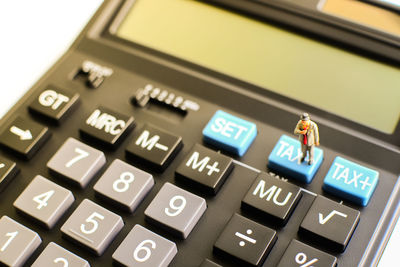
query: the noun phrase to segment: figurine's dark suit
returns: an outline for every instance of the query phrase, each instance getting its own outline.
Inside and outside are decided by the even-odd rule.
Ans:
[[[306,156],[308,150],[309,156],[309,160],[308,164],[310,165],[313,163],[314,157],[314,148],[315,144],[319,145],[319,133],[317,124],[312,121],[310,121],[309,125],[306,130],[307,130],[306,134],[304,135],[300,133],[303,129],[303,127],[302,120],[299,120],[294,130],[294,134],[299,135],[299,140],[301,144],[302,158],[301,156],[300,163],[303,162]]]

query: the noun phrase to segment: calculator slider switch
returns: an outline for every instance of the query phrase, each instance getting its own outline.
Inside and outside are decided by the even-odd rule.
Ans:
[[[113,70],[112,69],[98,64],[88,60],[85,60],[82,64],[81,68],[75,76],[74,79],[75,79],[80,76],[84,76],[86,85],[91,88],[97,88],[102,84],[105,79],[113,74]]]

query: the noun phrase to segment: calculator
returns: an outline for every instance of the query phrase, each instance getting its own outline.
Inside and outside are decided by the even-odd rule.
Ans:
[[[195,1],[170,0],[166,1],[149,0],[123,1],[105,1],[69,50],[20,100],[0,121],[0,265],[11,266],[325,266],[376,266],[398,217],[400,161],[399,83],[400,69],[396,65],[323,42],[217,5]],[[320,145],[314,147],[312,163],[307,157],[302,163],[301,143],[294,130],[305,112],[318,127]]]

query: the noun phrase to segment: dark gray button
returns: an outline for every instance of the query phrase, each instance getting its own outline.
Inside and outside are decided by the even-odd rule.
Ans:
[[[16,163],[9,160],[5,158],[0,156],[0,192],[1,192],[5,189],[8,184],[16,175],[19,171],[18,167],[17,169]]]
[[[121,217],[111,212],[91,201],[85,198],[64,224],[61,228],[61,230],[65,236],[81,244],[100,257],[122,228],[124,224]]]
[[[112,256],[115,261],[124,266],[156,267],[167,267],[177,253],[177,247],[174,243],[158,235],[139,225],[135,225],[127,236],[117,249]]]
[[[134,167],[116,158],[95,185],[94,189],[96,193],[120,205],[129,212],[133,212],[152,188],[154,184],[154,180],[151,174],[148,173]]]
[[[96,141],[109,148],[116,148],[126,136],[133,127],[134,125],[134,118],[130,116],[127,116],[111,110],[102,106],[100,106],[94,110],[82,124],[79,130],[82,137],[88,139],[92,139]]]
[[[167,182],[163,186],[145,211],[146,219],[165,228],[166,228],[179,237],[185,239],[189,234],[202,216],[206,209],[206,200]]]
[[[4,264],[7,266],[22,266],[25,262],[33,253],[41,243],[42,241],[38,234],[10,218],[4,215],[0,220],[0,263]]]
[[[87,261],[56,244],[57,243],[50,242],[44,250],[32,265],[32,267],[39,267],[52,266],[56,267],[58,266],[63,267],[61,266],[74,267],[91,267]]]
[[[263,215],[267,215],[268,219],[266,220],[272,219],[276,222],[282,225],[286,224],[287,221],[301,197],[301,192],[300,188],[296,186],[271,176],[265,173],[260,173],[242,201],[242,208],[252,211],[258,212]]]
[[[234,166],[232,158],[226,156],[216,152],[201,145],[196,144],[178,167],[175,174],[177,179],[187,183],[190,185],[196,186],[205,191],[206,193],[215,195],[221,187],[232,170]]]
[[[158,171],[162,171],[166,168],[183,146],[182,139],[180,136],[176,136],[172,134],[146,123],[142,129],[133,135],[132,142],[128,146],[126,152],[127,159],[139,160],[150,166]]]
[[[310,240],[320,245],[322,244],[334,251],[343,252],[348,244],[359,221],[360,216],[360,212],[356,210],[321,196],[317,196],[301,224],[299,231]]]
[[[59,88],[52,85],[49,85],[36,96],[29,106],[30,112],[43,116],[48,119],[53,123],[59,123],[63,121],[67,115],[71,112],[78,102],[79,94],[70,92]]]
[[[199,267],[222,267],[222,266],[211,261],[207,259],[205,259]]]
[[[48,228],[52,228],[59,219],[72,204],[74,200],[73,194],[68,190],[58,185],[39,175],[37,175],[14,202],[14,207],[25,214],[32,217],[40,222]]]
[[[68,138],[65,142],[47,163],[47,166],[52,174],[65,178],[84,188],[98,171],[104,166],[106,160],[103,152],[93,148],[73,138]]]
[[[0,135],[0,144],[7,149],[19,156],[25,159],[30,159],[49,138],[50,134],[48,128],[41,125],[31,120],[18,116],[8,124]]]

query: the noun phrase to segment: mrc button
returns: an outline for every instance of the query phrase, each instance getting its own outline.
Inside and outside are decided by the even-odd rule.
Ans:
[[[283,134],[276,144],[268,159],[268,167],[273,170],[281,174],[300,181],[306,183],[310,183],[321,164],[323,160],[323,150],[319,148],[315,147],[314,150],[314,160],[313,164],[309,165],[307,164],[308,160],[308,155],[301,164],[299,161],[302,155],[300,144],[298,140],[285,135]]]
[[[89,116],[82,124],[79,130],[82,137],[84,138],[93,139],[105,145],[109,148],[116,148],[118,145],[134,126],[134,118],[130,116],[127,116],[116,112],[104,107],[98,106]]]
[[[337,196],[348,200],[356,204],[363,206],[367,205],[378,183],[379,173],[376,171],[337,156],[333,162],[324,180],[323,189]]]
[[[203,131],[203,137],[205,142],[213,145],[236,155],[243,156],[247,150],[254,140],[257,134],[256,124],[242,119],[232,115],[220,110],[218,110],[211,119],[206,126]]]

